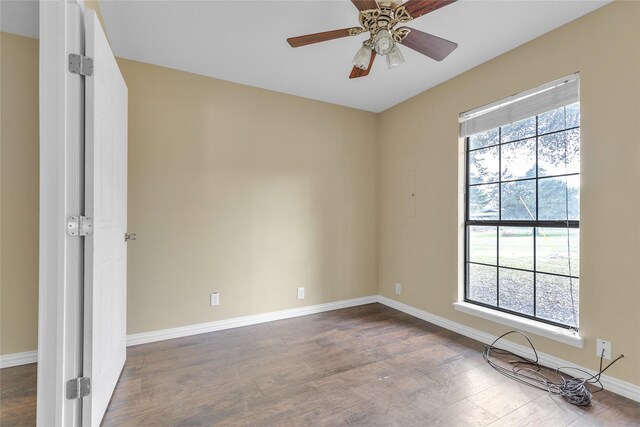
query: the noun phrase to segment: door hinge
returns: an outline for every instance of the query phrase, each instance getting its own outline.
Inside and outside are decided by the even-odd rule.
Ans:
[[[67,226],[67,231],[70,236],[88,236],[92,234],[93,230],[93,220],[91,217],[79,216],[69,216]]]
[[[71,73],[78,74],[82,76],[93,76],[93,58],[77,54],[69,54],[69,70]]]
[[[79,377],[67,381],[66,386],[66,399],[76,399],[85,397],[89,395],[91,391],[91,379],[88,377]]]

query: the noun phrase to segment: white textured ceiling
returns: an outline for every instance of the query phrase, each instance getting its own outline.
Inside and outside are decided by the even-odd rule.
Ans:
[[[358,25],[358,10],[348,1],[159,1],[101,0],[100,4],[110,42],[117,56],[267,89],[375,112],[379,112],[598,8],[609,2],[585,0],[511,1],[462,0],[413,21],[406,25],[459,43],[459,47],[442,62],[437,62],[407,48],[400,47],[407,62],[394,70],[388,70],[384,58],[378,57],[368,77],[350,80],[351,59],[367,35],[345,38],[293,49],[285,42],[288,37]],[[28,25],[37,35],[37,20],[5,16],[10,9],[21,9],[24,14],[30,7],[6,6],[2,1],[2,30],[29,35]]]

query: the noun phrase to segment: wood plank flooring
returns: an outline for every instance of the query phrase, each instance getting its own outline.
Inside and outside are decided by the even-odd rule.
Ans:
[[[124,370],[103,422],[103,426],[212,426],[526,426],[639,426],[640,404],[605,391],[594,395],[594,405],[589,408],[578,408],[545,393],[513,382],[491,369],[481,357],[482,344],[379,304],[362,306],[292,319],[131,347]],[[36,365],[1,369],[0,425],[35,425]]]

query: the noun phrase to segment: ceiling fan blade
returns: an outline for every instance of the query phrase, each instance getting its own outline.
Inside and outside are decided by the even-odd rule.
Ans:
[[[354,66],[351,73],[349,77],[351,79],[355,78],[364,77],[368,75],[370,71],[375,58],[376,54],[375,50],[372,50],[372,53],[368,67],[366,70],[363,70]]]
[[[362,29],[358,27],[354,27],[352,28],[348,28],[317,33],[288,38],[287,41],[291,47],[298,47],[316,43],[336,39],[350,36],[358,34]]]
[[[379,7],[376,1],[374,0],[351,0],[358,10],[362,11],[367,10],[372,10],[379,9]]]
[[[434,11],[458,0],[409,0],[403,4],[403,5],[412,18],[415,19],[421,16]]]
[[[406,27],[402,27],[399,29],[407,29],[409,32],[400,43],[437,61],[441,61],[445,58],[458,47],[458,44],[418,30]]]

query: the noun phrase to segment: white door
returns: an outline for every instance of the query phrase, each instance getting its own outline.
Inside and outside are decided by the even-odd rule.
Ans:
[[[85,15],[85,48],[86,56],[93,58],[93,76],[85,78],[85,216],[93,218],[93,233],[85,238],[85,286],[83,376],[91,378],[91,394],[83,400],[83,425],[99,425],[103,417],[125,362],[126,354],[126,250],[125,234],[127,223],[127,88],[103,31],[93,10],[86,10]]]

